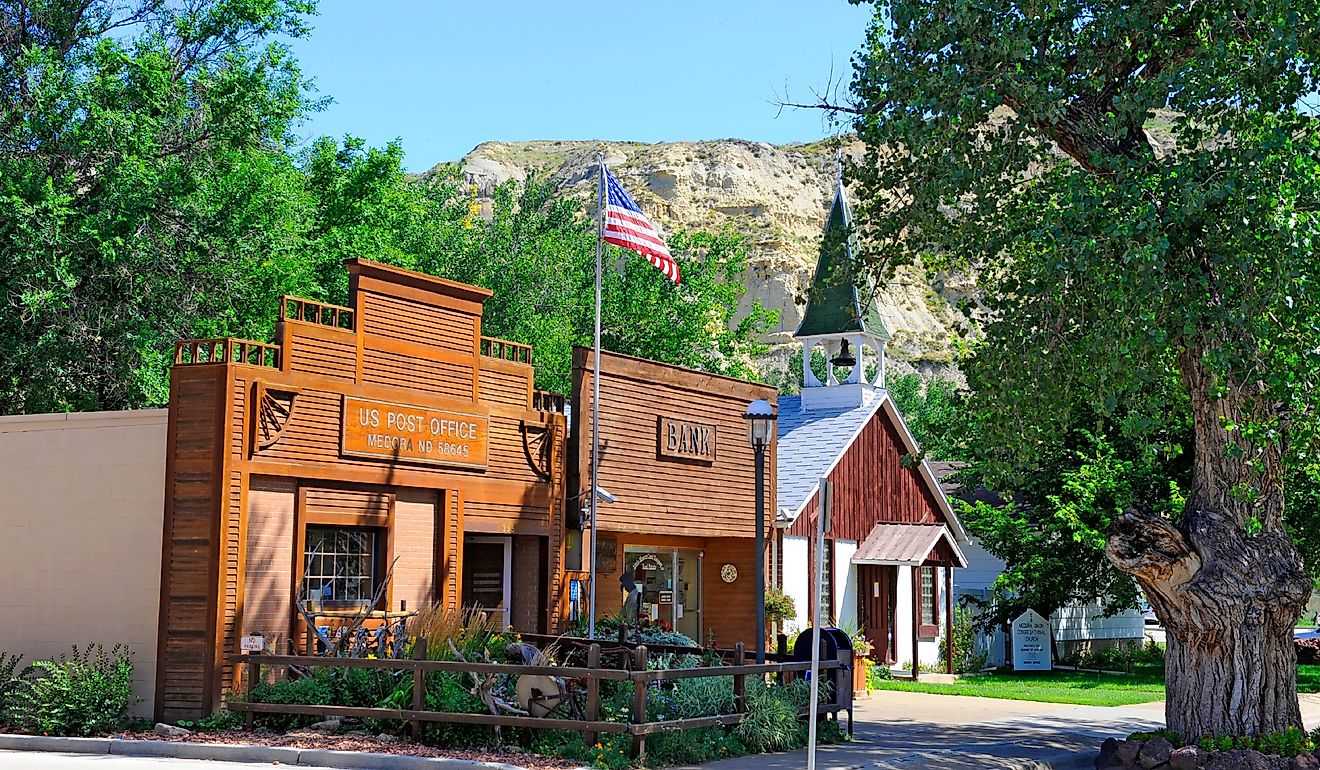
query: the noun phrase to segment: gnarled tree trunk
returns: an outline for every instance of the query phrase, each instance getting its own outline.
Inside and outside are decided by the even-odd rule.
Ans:
[[[1283,468],[1281,447],[1247,443],[1225,426],[1239,426],[1269,416],[1261,411],[1272,407],[1257,389],[1235,386],[1218,396],[1198,350],[1188,350],[1179,363],[1191,397],[1195,439],[1192,483],[1182,521],[1175,525],[1150,512],[1128,511],[1113,525],[1106,553],[1112,562],[1137,579],[1167,631],[1166,678],[1168,727],[1188,740],[1207,735],[1257,735],[1302,726],[1297,696],[1293,628],[1309,597],[1311,585],[1283,521]]]

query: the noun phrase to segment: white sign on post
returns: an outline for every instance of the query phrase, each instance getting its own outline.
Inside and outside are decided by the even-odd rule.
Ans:
[[[1052,670],[1052,653],[1049,621],[1033,610],[1029,609],[1011,623],[1013,668],[1018,671],[1045,670]]]
[[[265,641],[263,636],[259,635],[243,635],[240,640],[240,648],[242,652],[253,652],[260,653],[264,651]]]

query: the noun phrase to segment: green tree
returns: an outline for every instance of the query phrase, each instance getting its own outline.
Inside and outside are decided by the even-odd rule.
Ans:
[[[1190,473],[1183,508],[1173,514],[1136,500],[1105,531],[1105,553],[1113,564],[1136,579],[1168,629],[1167,722],[1180,735],[1260,734],[1300,725],[1291,634],[1311,587],[1285,521],[1285,482],[1291,469],[1312,466],[1320,361],[1320,328],[1315,293],[1320,132],[1300,102],[1317,90],[1320,4],[1285,0],[1235,0],[1224,4],[881,0],[856,64],[850,112],[867,154],[847,170],[862,199],[857,215],[867,246],[862,259],[879,274],[920,259],[930,267],[975,266],[989,297],[990,323],[967,371],[980,441],[1002,448],[1000,467],[1037,465],[1090,415],[1124,415],[1138,434],[1184,404],[1190,425]]]
[[[306,285],[302,257],[289,237],[302,217],[301,184],[285,148],[295,122],[309,108],[301,75],[278,38],[302,36],[312,4],[301,0],[203,0],[182,4],[155,1],[51,0],[0,3],[0,286],[5,296],[0,311],[0,413],[126,408],[164,401],[167,385],[165,374],[176,339],[215,332],[256,333],[269,328],[264,311],[281,291]]]

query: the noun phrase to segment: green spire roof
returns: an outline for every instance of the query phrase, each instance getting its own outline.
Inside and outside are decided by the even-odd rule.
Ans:
[[[890,336],[876,307],[874,287],[868,275],[860,275],[852,261],[854,249],[850,217],[841,180],[836,187],[835,196],[827,222],[804,316],[795,333],[795,337],[805,337],[862,333],[886,341]]]

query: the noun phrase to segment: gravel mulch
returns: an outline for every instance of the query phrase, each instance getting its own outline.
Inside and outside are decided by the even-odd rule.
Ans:
[[[466,750],[437,748],[401,739],[386,741],[367,736],[330,734],[299,730],[283,734],[259,731],[228,730],[219,732],[197,732],[175,737],[166,737],[151,731],[122,733],[115,736],[126,739],[200,743],[215,743],[271,746],[304,749],[324,749],[459,759],[510,764],[534,770],[557,770],[582,767],[580,763],[521,751],[503,750]]]

